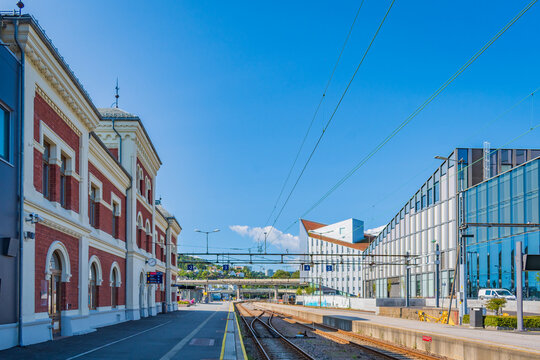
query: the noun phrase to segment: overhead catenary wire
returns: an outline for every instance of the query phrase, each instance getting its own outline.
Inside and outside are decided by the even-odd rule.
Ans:
[[[275,211],[292,173],[307,139],[314,122],[325,99],[326,95],[344,51],[348,42],[364,2],[364,0],[362,0],[358,8],[345,40],[342,46],[337,59],[333,67],[329,78],[324,89],[310,123],[305,134],[294,159],[291,165],[285,180],[282,185],[281,189],[270,214],[265,222],[263,229],[267,226],[271,218]],[[257,243],[260,239],[260,233],[257,241]]]
[[[291,197],[298,184],[325,134],[340,106],[352,83],[355,77],[367,56],[380,31],[386,20],[396,0],[392,0],[376,31],[373,36],[361,59],[337,103],[320,135],[311,152],[295,182],[272,224],[271,232]]]
[[[332,187],[306,211],[301,215],[301,219],[319,205],[337,189],[368,161],[420,113],[424,109],[444,90],[460,75],[499,38],[519,19],[538,1],[533,0],[526,6],[513,18],[494,36],[463,65],[425,101],[417,108],[397,127],[386,137]],[[297,219],[284,230],[286,231],[299,221]]]

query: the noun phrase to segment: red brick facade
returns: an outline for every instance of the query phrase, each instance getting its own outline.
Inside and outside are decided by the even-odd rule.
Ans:
[[[152,239],[152,234],[146,234],[145,229],[147,219],[150,223],[150,230],[153,226],[153,222],[152,213],[137,199],[136,209],[137,207],[137,214],[141,213],[143,221],[142,226],[143,224],[143,229],[137,229],[138,235],[137,243],[140,248],[145,250],[151,253]],[[140,238],[140,244],[138,243]]]
[[[117,231],[118,239],[125,241],[126,237],[126,219],[125,215],[126,197],[124,193],[123,193],[106,178],[90,161],[88,164],[88,171],[102,183],[102,200],[108,204],[111,204],[111,209],[108,208],[101,203],[97,203],[97,228],[114,236],[117,235],[112,233],[112,214],[111,193],[113,193],[120,199],[122,212],[118,218],[117,216]]]
[[[36,93],[34,100],[34,139],[39,142],[40,140],[40,121],[42,121],[59,137],[75,151],[75,159],[71,159],[71,163],[75,165],[76,172],[79,173],[79,146],[80,138],[50,106]],[[79,213],[79,182],[72,176],[66,176],[65,201],[65,208]],[[60,202],[60,168],[59,164],[51,164],[49,167],[49,200],[56,202]],[[34,149],[34,186],[37,191],[43,194],[43,155],[36,149]]]
[[[142,179],[138,179],[139,183],[138,184],[138,188],[140,188],[142,196],[146,198],[147,198],[148,193],[147,192],[145,181],[147,177],[151,182],[153,178],[142,164],[140,160],[137,157],[137,165],[141,168],[143,173],[143,177]],[[153,188],[150,192],[149,203],[152,204],[152,195]]]
[[[96,255],[101,265],[103,283],[98,287],[99,289],[98,293],[97,306],[111,306],[112,304],[111,290],[110,277],[112,264],[116,261],[120,267],[119,280],[121,281],[121,285],[117,290],[117,305],[125,305],[125,259],[98,249],[89,246],[89,259],[94,255]]]
[[[40,121],[42,121],[75,151],[75,159],[73,159],[76,172],[79,173],[79,150],[80,138],[56,112],[47,103],[37,92],[34,99],[34,139],[39,142],[40,140],[40,133],[39,129],[40,125]]]
[[[67,310],[78,309],[78,304],[79,252],[79,239],[71,236],[38,223],[35,230],[35,313],[48,312],[47,305],[43,305],[40,297],[41,285],[41,281],[46,279],[47,254],[51,244],[55,241],[60,241],[68,251],[71,275],[70,281],[62,284],[62,289],[61,310]]]

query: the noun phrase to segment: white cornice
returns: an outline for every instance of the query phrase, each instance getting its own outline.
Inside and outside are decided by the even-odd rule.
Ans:
[[[54,229],[74,237],[79,238],[86,235],[90,233],[91,229],[82,226],[77,222],[71,221],[71,220],[61,216],[46,208],[28,199],[25,199],[25,210],[38,213],[43,219],[40,223]]]
[[[21,23],[19,27],[19,41],[24,48],[26,57],[37,70],[58,94],[83,124],[90,130],[96,127],[99,123],[99,117],[94,110],[94,106],[88,102],[84,96],[80,91],[78,85],[74,83],[58,61],[29,23]],[[9,24],[3,31],[3,39],[10,44],[10,48],[15,52],[19,52],[17,47],[13,39],[14,35],[14,29],[12,24]]]

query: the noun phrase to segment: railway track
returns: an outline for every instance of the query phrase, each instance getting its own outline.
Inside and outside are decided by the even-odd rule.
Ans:
[[[319,335],[333,340],[338,342],[347,343],[379,357],[391,360],[420,359],[425,360],[440,360],[441,358],[418,351],[409,349],[355,333],[338,329],[322,324],[307,324],[301,319],[268,310],[263,310],[271,314],[282,318],[288,322],[292,322],[287,319],[293,319],[293,322]],[[330,330],[330,333],[324,330]]]
[[[284,359],[294,360],[301,359],[314,360],[316,359],[286,338],[276,329],[271,325],[271,316],[266,323],[261,317],[267,312],[263,310],[257,315],[254,314],[241,304],[236,304],[242,319],[246,326],[249,330],[254,341],[261,355],[267,360],[286,360]],[[242,313],[246,313],[253,319],[249,322]]]

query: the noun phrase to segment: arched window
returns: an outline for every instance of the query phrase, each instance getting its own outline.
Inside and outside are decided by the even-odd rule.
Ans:
[[[144,228],[143,225],[143,221],[142,216],[139,212],[137,219],[137,246],[138,248],[142,248],[142,233]]]
[[[112,271],[111,282],[111,304],[112,308],[116,308],[118,304],[118,275],[117,271],[114,267]]]
[[[150,224],[150,223],[147,219],[146,224],[146,250],[147,252],[151,252],[152,236]]]
[[[97,288],[97,273],[98,275],[96,264],[92,263],[89,270],[89,280],[88,299],[88,303],[89,309],[91,309],[95,310],[97,307],[97,295],[98,297]]]
[[[146,185],[147,183],[146,190],[146,196],[149,203],[150,204],[152,204],[152,188],[150,179],[146,178]]]
[[[144,178],[142,168],[139,168],[139,192],[142,196],[144,193]]]

